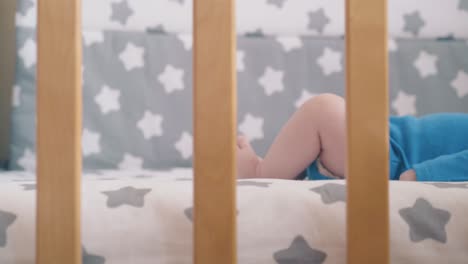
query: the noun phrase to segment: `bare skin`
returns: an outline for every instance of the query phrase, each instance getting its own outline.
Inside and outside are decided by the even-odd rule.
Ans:
[[[283,127],[263,159],[257,156],[245,137],[241,136],[237,139],[238,178],[265,178],[294,179],[307,167],[320,156],[321,162],[333,175],[344,178],[345,174],[346,132],[345,127],[346,123],[345,104],[343,98],[330,94],[323,94],[310,99],[304,103],[292,116]],[[403,173],[399,179],[403,180],[416,180],[415,172],[410,170]]]

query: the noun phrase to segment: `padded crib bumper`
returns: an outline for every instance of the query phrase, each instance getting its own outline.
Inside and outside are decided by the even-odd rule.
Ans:
[[[345,0],[278,0],[274,1],[256,0],[237,0],[237,30],[240,35],[260,31],[269,35],[311,35],[340,36],[344,35],[344,18]],[[172,33],[190,33],[192,29],[192,13],[193,5],[192,0],[140,0],[136,1],[130,0],[117,1],[107,0],[96,1],[92,0],[83,0],[83,29],[88,30],[117,30],[134,31],[161,30]],[[466,0],[452,0],[448,1],[432,0],[391,0],[388,5],[389,15],[389,32],[392,37],[433,38],[451,36],[458,38],[468,38],[468,4]],[[35,26],[36,16],[36,0],[20,0],[18,4],[17,25],[30,27]]]

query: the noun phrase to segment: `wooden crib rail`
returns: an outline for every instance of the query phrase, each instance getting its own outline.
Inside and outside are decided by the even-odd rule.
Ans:
[[[235,64],[236,40],[234,20],[234,0],[194,0],[194,48],[193,52],[194,64],[194,98],[193,102],[194,110],[194,207],[194,264],[236,264],[236,212],[235,208],[236,174],[236,135],[237,129],[236,112],[236,69]]]
[[[70,264],[81,264],[80,228],[81,126],[81,67],[80,0],[46,0],[38,1],[38,77],[37,102],[38,118],[37,139],[38,143],[37,242],[37,264],[65,263]],[[237,262],[236,243],[236,205],[235,200],[236,158],[236,73],[235,60],[236,44],[234,24],[234,0],[194,0],[194,169],[195,173],[194,194],[194,262],[198,264],[233,264]],[[347,207],[348,263],[389,263],[388,194],[388,128],[387,25],[386,0],[347,0],[347,123],[348,143],[347,154],[348,194]]]
[[[389,156],[388,149],[388,86],[387,19],[387,0],[347,0],[346,19],[347,87],[346,91],[347,109],[347,173],[348,177],[347,218],[347,260],[349,264],[377,263],[382,264],[389,263],[389,235],[388,190]]]
[[[67,1],[59,0],[43,0],[38,2],[38,35],[37,100],[37,169],[38,181],[37,204],[37,236],[36,251],[38,264],[81,264],[80,211],[81,157],[81,107],[82,103],[81,82],[81,11],[80,0]]]

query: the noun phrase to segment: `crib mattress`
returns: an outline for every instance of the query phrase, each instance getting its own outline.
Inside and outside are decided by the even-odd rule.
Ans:
[[[83,173],[82,226],[83,263],[126,264],[130,263],[143,264],[149,263],[170,264],[191,263],[192,249],[192,175],[191,169],[176,169],[168,171],[96,171]],[[266,179],[260,180],[238,180],[238,253],[239,263],[334,263],[345,263],[345,230],[346,190],[344,181],[291,181]],[[468,183],[434,183],[390,182],[391,263],[465,263],[468,258]],[[0,172],[0,264],[34,263],[35,219],[35,183],[33,174],[24,172]]]

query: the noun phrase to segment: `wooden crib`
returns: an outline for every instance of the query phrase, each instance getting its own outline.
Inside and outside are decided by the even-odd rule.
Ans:
[[[38,143],[37,263],[44,264],[60,263],[75,264],[81,263],[80,211],[81,157],[81,93],[82,72],[80,0],[39,0],[38,5],[38,124],[37,133]],[[236,184],[236,65],[235,0],[195,0],[194,7],[194,153],[195,190],[194,195],[194,263],[201,264],[236,263]],[[388,131],[387,24],[386,0],[347,0],[346,16],[347,80],[347,133],[348,137],[347,160],[348,189],[347,208],[347,263],[389,263],[388,176]]]

